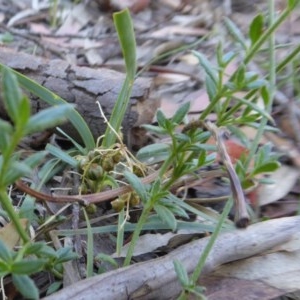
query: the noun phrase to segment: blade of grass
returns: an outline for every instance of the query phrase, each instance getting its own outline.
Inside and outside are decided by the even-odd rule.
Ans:
[[[125,215],[124,208],[119,214],[118,219],[117,242],[116,248],[116,252],[119,256],[121,252],[121,251],[124,241],[124,229]]]
[[[197,264],[191,277],[191,280],[194,286],[195,286],[204,266],[208,256],[215,242],[228,215],[231,209],[233,202],[232,198],[230,198],[227,202],[224,208],[218,223],[203,252]]]
[[[270,100],[267,108],[266,109],[267,113],[270,113],[273,105],[274,96],[276,91],[276,67],[275,44],[275,36],[274,31],[288,16],[291,11],[289,5],[284,12],[280,16],[276,21],[275,16],[275,6],[274,1],[268,0],[269,24],[269,29],[265,32],[268,32],[268,35],[266,35],[265,39],[268,39],[269,45],[269,74],[268,78],[269,82],[269,88],[268,86]],[[248,158],[245,163],[246,169],[250,164],[251,160],[257,150],[257,149],[266,127],[268,119],[265,117],[263,117],[259,127],[256,135],[252,143],[248,156]],[[258,44],[262,37],[257,41]],[[251,55],[247,58],[251,59]],[[284,15],[285,19],[282,19]]]
[[[93,234],[92,229],[90,224],[88,215],[85,209],[83,209],[84,214],[87,226],[87,277],[92,277],[93,275],[93,261],[94,263],[93,254]]]
[[[132,89],[134,81],[136,70],[136,45],[134,31],[132,22],[128,8],[122,11],[114,14],[113,17],[119,40],[121,46],[126,68],[126,77],[122,87],[121,91],[118,96],[117,100],[112,112],[109,122],[112,128],[118,133],[120,130],[123,119],[129,102]],[[117,137],[111,128],[107,127],[102,143],[103,147],[107,148],[111,146],[115,143]]]

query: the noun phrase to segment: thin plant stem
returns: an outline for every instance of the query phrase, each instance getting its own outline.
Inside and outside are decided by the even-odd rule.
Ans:
[[[271,11],[269,11],[270,22],[272,18],[273,21],[269,23],[270,25],[268,28],[260,37],[250,50],[248,54],[246,56],[243,63],[247,64],[251,61],[254,56],[264,43],[265,42],[273,35],[275,31],[286,19],[293,10],[288,5],[286,9],[280,14],[279,18],[275,21],[274,15],[275,16],[274,11],[273,13],[273,17],[272,17],[271,16]],[[270,8],[270,2],[269,4],[269,10]],[[274,1],[272,1],[273,3],[274,5]]]
[[[136,227],[133,234],[132,239],[129,246],[125,260],[123,265],[124,267],[129,265],[131,261],[134,251],[135,246],[143,227],[151,210],[152,206],[150,204],[149,206],[145,206],[139,219]]]
[[[7,194],[6,189],[7,188],[1,188],[0,191],[0,198],[1,204],[3,208],[7,213],[9,217],[13,223],[17,231],[24,243],[30,242],[30,239],[24,228],[22,226],[20,220],[13,207]]]
[[[300,45],[298,45],[294,50],[279,63],[276,68],[276,73],[278,73],[289,63],[298,55],[299,55],[300,49]]]
[[[269,77],[268,75],[269,83],[268,89],[269,93],[269,102],[266,108],[267,112],[270,113],[273,105],[273,102],[276,89],[276,67],[275,46],[276,48],[275,41],[275,36],[274,32],[270,32],[269,35]],[[262,119],[256,135],[253,141],[250,149],[248,158],[245,163],[245,166],[247,169],[256,151],[265,130],[268,120],[265,116]],[[275,19],[275,5],[273,0],[268,0],[269,18],[269,24],[270,28],[273,27],[276,22]],[[288,14],[281,14],[284,15],[288,16]]]
[[[0,201],[2,206],[15,226],[18,233],[22,239],[24,243],[29,242],[30,238],[24,229],[17,214],[14,209],[6,190],[6,186],[4,180],[10,164],[11,157],[18,143],[22,137],[22,129],[18,129],[13,136],[10,144],[6,151],[2,154],[3,160],[2,166],[0,172]]]
[[[196,283],[201,273],[206,261],[209,254],[217,238],[226,219],[230,211],[233,204],[233,201],[231,197],[230,198],[226,204],[218,222],[215,229],[208,242],[199,260],[193,273],[191,277],[192,285],[196,286]]]

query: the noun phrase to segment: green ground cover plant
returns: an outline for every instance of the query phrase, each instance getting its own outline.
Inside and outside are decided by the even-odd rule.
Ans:
[[[78,258],[71,248],[64,247],[58,250],[44,242],[38,242],[31,238],[28,232],[28,226],[34,219],[35,200],[27,196],[19,210],[15,210],[8,188],[22,177],[30,177],[34,168],[38,167],[43,184],[67,166],[80,174],[79,192],[98,193],[108,187],[117,188],[119,184],[115,174],[123,174],[122,180],[131,186],[131,190],[121,196],[111,204],[118,212],[118,224],[92,228],[87,211],[92,207],[81,206],[87,225],[85,229],[56,231],[57,236],[87,235],[87,276],[93,276],[95,272],[93,264],[94,256],[115,263],[111,258],[93,251],[93,233],[116,233],[116,252],[120,253],[126,232],[133,232],[127,254],[123,265],[128,266],[131,262],[135,247],[142,230],[176,230],[193,226],[199,230],[213,232],[204,253],[199,254],[199,260],[192,275],[186,273],[180,261],[175,261],[174,266],[183,290],[179,298],[184,299],[191,293],[203,298],[203,288],[196,285],[206,259],[219,233],[233,228],[233,224],[227,217],[233,204],[238,208],[235,221],[237,226],[244,227],[249,221],[249,216],[241,191],[255,186],[258,174],[275,171],[279,166],[276,156],[268,144],[259,148],[259,142],[265,130],[276,130],[271,115],[278,74],[297,58],[299,46],[294,47],[281,61],[276,61],[275,31],[288,17],[300,1],[290,0],[279,16],[275,15],[273,1],[269,0],[267,15],[257,14],[249,28],[249,34],[246,38],[229,18],[224,22],[236,45],[236,49],[226,52],[221,41],[216,49],[216,63],[210,62],[206,56],[190,47],[205,75],[205,86],[210,102],[198,120],[188,121],[189,104],[182,105],[171,118],[167,118],[162,110],[157,110],[157,125],[143,125],[149,132],[169,137],[170,143],[156,143],[140,149],[136,156],[124,145],[121,136],[121,126],[128,104],[137,69],[135,39],[132,22],[128,10],[114,14],[114,20],[126,66],[126,78],[110,118],[107,122],[107,131],[95,142],[86,123],[73,106],[30,79],[0,64],[1,69],[2,95],[3,104],[11,122],[0,119],[0,191],[1,213],[7,220],[12,222],[20,238],[20,245],[16,248],[11,248],[0,239],[0,277],[11,276],[13,282],[25,298],[39,299],[40,295],[30,275],[42,271],[52,272],[59,283],[63,273],[63,263]],[[171,187],[185,176],[198,177],[201,169],[215,162],[216,153],[220,154],[233,192],[220,215],[213,217],[198,210],[171,192]],[[67,120],[72,123],[82,138],[82,145],[70,139],[75,147],[67,151],[49,144],[44,151],[38,152],[24,159],[17,147],[23,137],[58,125]],[[232,164],[224,152],[221,135],[224,129],[240,137],[248,148],[249,154]],[[22,93],[20,86],[52,106],[34,115],[30,114],[30,100]],[[270,63],[262,75],[249,70],[249,65],[263,50]],[[240,124],[257,128],[257,136],[250,143],[239,129]],[[142,209],[137,223],[128,222],[129,209],[137,204]],[[225,83],[226,68],[235,58],[241,61],[238,68]],[[188,221],[190,212],[209,222],[202,224]],[[207,118],[213,112],[216,116],[215,124],[207,123]],[[216,146],[208,145],[207,141],[213,135],[217,139]],[[151,172],[156,175],[146,183],[142,180]],[[60,287],[58,283],[50,288],[50,293]],[[240,91],[246,92],[244,97],[237,96]],[[103,117],[99,107],[99,118]],[[262,98],[263,107],[258,104]],[[178,131],[180,124],[183,129]]]

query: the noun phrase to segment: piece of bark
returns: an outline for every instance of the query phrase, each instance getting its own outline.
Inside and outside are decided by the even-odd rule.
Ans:
[[[181,289],[173,264],[174,260],[179,260],[190,275],[192,273],[203,251],[209,240],[208,237],[190,243],[179,248],[164,257],[149,261],[133,265],[83,280],[52,295],[45,298],[46,300],[65,299],[71,299],[75,300],[84,299],[96,300],[107,299],[115,300],[130,299],[171,299],[177,296]],[[206,261],[202,272],[202,276],[208,274],[223,264],[253,256],[262,253],[286,242],[292,239],[294,235],[298,232],[300,224],[300,216],[277,219],[259,223],[252,225],[245,229],[237,229],[230,232],[221,234],[215,243]]]
[[[109,118],[125,78],[124,74],[104,68],[94,69],[72,65],[65,61],[56,59],[50,61],[24,53],[18,53],[8,48],[0,47],[0,62],[29,77],[70,103],[75,104],[77,110],[83,117],[87,123],[94,137],[97,138],[105,132],[106,126],[100,114],[99,108],[95,101],[99,101],[107,119]],[[154,115],[158,105],[157,101],[149,97],[149,93],[151,88],[151,80],[144,78],[138,78],[134,84],[129,107],[126,113],[123,124],[123,133],[126,138],[132,128],[152,121]],[[48,106],[48,105],[33,95],[30,95],[32,106],[32,113],[35,113]],[[60,127],[69,135],[77,141],[80,141],[79,135],[70,122]],[[2,104],[0,104],[0,116],[5,118],[6,114]]]

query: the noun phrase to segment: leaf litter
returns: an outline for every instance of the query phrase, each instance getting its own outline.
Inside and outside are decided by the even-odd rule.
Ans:
[[[95,68],[104,67],[122,70],[123,64],[111,17],[113,11],[121,9],[125,6],[131,9],[137,40],[138,63],[140,68],[146,67],[143,76],[153,77],[154,86],[151,96],[160,99],[160,107],[170,118],[182,103],[191,102],[189,119],[196,119],[210,102],[203,86],[204,81],[203,74],[196,64],[194,58],[188,50],[175,52],[178,47],[194,43],[203,36],[211,34],[211,38],[200,43],[196,48],[206,54],[213,60],[215,54],[210,50],[215,48],[219,38],[223,39],[226,35],[222,27],[221,16],[228,13],[225,6],[216,5],[216,1],[153,1],[127,1],[121,4],[117,1],[91,1],[76,3],[64,1],[57,11],[49,4],[25,1],[21,3],[14,1],[9,5],[0,1],[0,10],[3,10],[0,31],[2,44],[17,51],[32,52],[51,59],[62,57],[69,62],[81,65],[87,65]],[[229,295],[233,299],[241,298],[245,294],[265,292],[264,300],[297,290],[300,285],[297,281],[299,270],[295,261],[299,260],[299,237],[295,235],[290,238],[290,243],[294,243],[292,250],[283,243],[272,251],[259,253],[255,256],[239,260],[223,266],[199,282],[207,286],[209,299],[218,299],[219,293]],[[276,104],[274,118],[282,132],[275,133],[271,138],[269,133],[264,136],[261,143],[272,142],[275,148],[282,153],[282,166],[274,173],[265,175],[271,184],[259,184],[254,194],[257,213],[262,217],[273,218],[296,214],[299,210],[299,192],[296,188],[299,182],[299,146],[297,126],[299,121],[298,116],[298,106],[290,90],[286,86],[283,91],[284,97],[276,96]],[[201,182],[185,191],[193,198],[204,199],[228,195],[228,185],[222,183],[217,175],[207,182]],[[164,233],[156,232],[143,235],[136,250],[136,255],[155,251],[159,257],[159,249],[167,245],[172,238],[182,233]],[[230,16],[245,32],[255,11],[251,11],[245,1],[232,1]],[[294,43],[298,41],[298,33],[299,11],[297,11],[279,32],[277,38],[282,42],[290,42],[287,37]],[[114,236],[111,231],[102,235],[95,235],[95,253],[102,252],[112,254]],[[100,227],[114,222],[113,213],[103,206],[90,222]],[[56,229],[67,229],[75,225],[75,229],[85,226],[84,222],[77,225],[74,221],[57,225]],[[85,236],[79,238],[79,253],[85,256]],[[5,34],[13,35],[13,42],[6,43]],[[72,271],[85,267],[83,262],[80,266],[71,266]],[[3,234],[2,239],[9,244],[16,244],[7,238]],[[64,189],[65,180],[60,184],[56,183],[56,187]],[[282,207],[288,207],[290,200],[295,204],[285,211]],[[10,225],[6,225],[3,229],[4,233],[11,230]],[[277,1],[278,11],[283,7],[282,1]],[[294,112],[285,108],[293,103]],[[212,292],[215,285],[222,289],[217,292]],[[231,294],[230,289],[236,284],[235,294]],[[276,229],[271,235],[283,234]],[[164,57],[159,57],[172,50],[176,50]],[[217,211],[221,209],[211,206],[209,209]],[[234,72],[238,62],[231,65]],[[250,133],[245,132],[246,136],[251,140]],[[153,64],[147,67],[146,64],[152,60]],[[214,120],[215,116],[210,114],[209,119]],[[70,218],[70,212],[62,217]],[[217,28],[218,33],[210,34]],[[213,280],[218,277],[218,284]],[[275,140],[274,135],[281,138]],[[69,282],[75,283],[70,277]],[[258,282],[264,282],[259,287]],[[257,231],[261,230],[257,224]],[[154,66],[161,67],[155,70]],[[228,70],[229,76],[232,71]]]

